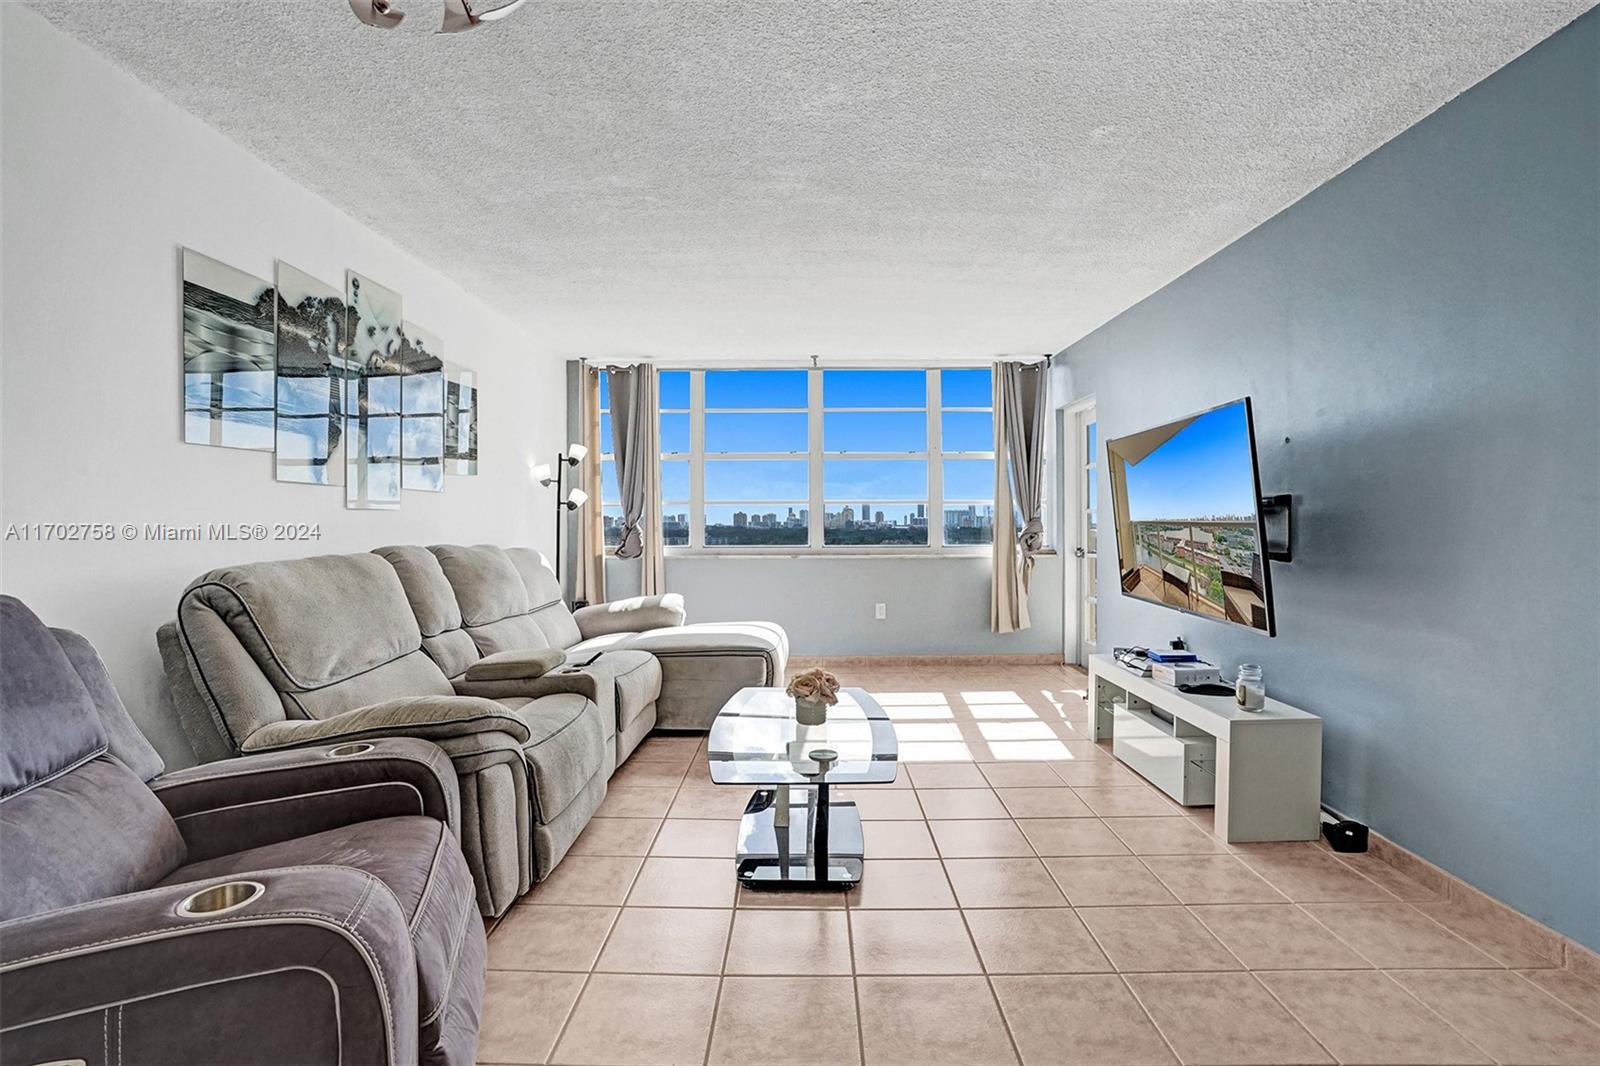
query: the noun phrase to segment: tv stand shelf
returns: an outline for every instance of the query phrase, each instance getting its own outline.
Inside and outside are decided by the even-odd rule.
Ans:
[[[1214,792],[1207,774],[1214,774],[1215,831],[1229,843],[1314,840],[1319,834],[1322,719],[1270,697],[1261,713],[1241,710],[1231,696],[1207,696],[1184,693],[1119,665],[1111,655],[1089,656],[1090,739],[1112,741],[1114,755],[1181,803],[1203,806]],[[1173,719],[1169,728],[1159,715]]]

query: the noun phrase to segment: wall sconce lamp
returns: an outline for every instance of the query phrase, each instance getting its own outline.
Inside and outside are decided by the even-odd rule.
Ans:
[[[556,516],[554,569],[556,578],[560,579],[562,530],[567,513],[577,511],[589,500],[588,494],[581,488],[573,487],[563,495],[563,481],[568,467],[577,467],[588,454],[587,447],[580,443],[569,443],[565,454],[558,454],[554,470],[549,464],[540,464],[533,469],[533,476],[543,487],[556,486]]]

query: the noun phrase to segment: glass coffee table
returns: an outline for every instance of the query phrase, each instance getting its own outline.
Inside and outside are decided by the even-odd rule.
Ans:
[[[742,817],[736,867],[738,881],[753,886],[851,886],[861,881],[864,846],[860,817],[853,802],[830,799],[831,786],[893,782],[897,774],[898,744],[889,717],[863,688],[843,688],[824,725],[806,726],[796,722],[794,700],[778,688],[744,688],[735,694],[714,719],[708,740],[709,773],[716,785],[757,785]]]

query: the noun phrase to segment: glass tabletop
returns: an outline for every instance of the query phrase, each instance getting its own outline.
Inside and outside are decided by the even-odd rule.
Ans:
[[[736,693],[714,719],[708,740],[709,773],[717,784],[802,785],[891,782],[896,777],[898,744],[890,719],[871,695],[861,688],[842,688],[837,704],[828,708],[826,723],[816,726],[803,726],[796,721],[794,700],[778,688],[745,688]],[[837,753],[830,764],[827,752]]]

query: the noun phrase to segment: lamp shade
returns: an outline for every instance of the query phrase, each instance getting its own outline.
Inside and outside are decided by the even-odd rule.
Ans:
[[[548,486],[553,482],[554,478],[550,464],[539,464],[532,469],[532,477],[542,485]]]
[[[582,461],[587,455],[588,451],[587,447],[580,443],[572,443],[568,445],[567,457],[570,462],[575,463]]]
[[[567,503],[570,508],[576,509],[584,505],[589,498],[587,493],[581,489],[574,488],[568,493]]]

